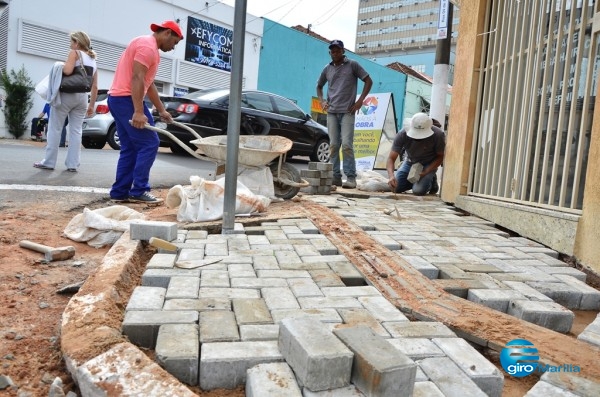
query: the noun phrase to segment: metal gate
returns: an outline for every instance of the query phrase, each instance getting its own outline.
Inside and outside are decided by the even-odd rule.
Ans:
[[[476,120],[469,187],[470,195],[577,213],[581,213],[595,97],[597,89],[598,53],[597,27],[593,26],[593,18],[599,7],[594,0],[521,0],[517,1],[490,1],[486,19],[488,23],[482,47],[478,113]]]

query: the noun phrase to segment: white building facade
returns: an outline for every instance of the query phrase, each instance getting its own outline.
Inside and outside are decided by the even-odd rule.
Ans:
[[[119,57],[131,39],[137,36],[151,34],[150,24],[170,20],[177,20],[185,37],[174,50],[167,53],[161,52],[161,60],[155,83],[160,93],[168,95],[176,95],[192,90],[226,86],[230,84],[231,57],[234,8],[214,0],[203,2],[193,2],[182,0],[115,0],[93,1],[58,0],[0,0],[0,70],[17,71],[24,67],[34,84],[46,77],[55,62],[66,60],[70,42],[69,34],[74,31],[84,31],[91,37],[93,49],[97,52],[98,76],[98,88],[110,88]],[[257,88],[260,47],[263,29],[263,19],[248,15],[246,25],[243,79],[243,87],[250,89]],[[34,93],[34,105],[30,113],[30,118],[38,116],[44,104],[44,100]],[[0,138],[12,138],[6,127],[3,112],[0,112]],[[0,99],[6,94],[0,89]]]

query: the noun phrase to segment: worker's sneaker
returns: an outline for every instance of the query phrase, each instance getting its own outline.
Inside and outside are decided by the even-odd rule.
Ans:
[[[116,203],[127,203],[129,202],[129,198],[128,197],[122,198],[112,198],[112,197],[110,198],[111,202]]]
[[[334,177],[332,183],[333,186],[339,186],[341,187],[343,183],[342,182],[342,178],[340,177]]]
[[[434,175],[431,187],[429,191],[429,194],[437,194],[439,190],[439,185],[437,179],[437,175]]]
[[[356,179],[354,178],[349,177],[346,181],[343,182],[342,187],[345,188],[356,188],[357,184],[356,183]]]
[[[130,196],[128,200],[129,202],[136,203],[143,203],[151,205],[157,205],[162,204],[163,200],[154,196],[148,192],[144,192],[142,195],[136,196]]]

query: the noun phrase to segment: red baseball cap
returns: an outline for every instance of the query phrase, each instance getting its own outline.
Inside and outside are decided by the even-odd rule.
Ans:
[[[160,28],[170,29],[172,31],[181,39],[184,37],[179,26],[176,22],[171,20],[166,20],[168,21],[165,21],[161,24],[151,24],[150,27],[153,32],[155,32]]]

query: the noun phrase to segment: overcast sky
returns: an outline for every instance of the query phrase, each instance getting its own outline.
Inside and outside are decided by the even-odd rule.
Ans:
[[[354,51],[358,8],[359,0],[247,0],[247,13],[259,17],[264,17],[289,27],[299,25],[306,27],[311,24],[312,31],[330,40],[341,39],[347,49]],[[226,4],[235,6],[235,0],[221,0]]]

